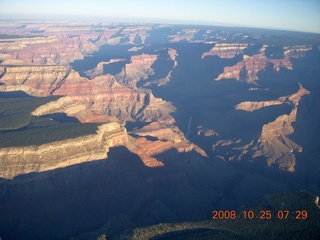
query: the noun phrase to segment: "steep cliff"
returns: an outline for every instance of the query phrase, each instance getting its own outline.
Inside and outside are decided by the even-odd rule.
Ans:
[[[115,122],[101,125],[98,129],[97,133],[72,139],[45,144],[38,146],[14,147],[0,148],[0,157],[1,173],[0,177],[5,178],[13,178],[21,174],[32,172],[41,172],[54,169],[96,160],[105,159],[110,147],[119,146],[125,144],[128,140],[126,129]]]
[[[290,60],[290,57],[296,56],[300,57],[304,55],[300,54],[300,55],[295,54],[300,51],[304,52],[308,50],[306,48],[298,47],[295,48],[291,47],[283,48],[283,50],[287,49],[282,58],[267,57],[266,54],[267,45],[264,45],[260,50],[258,54],[253,54],[255,55],[250,56],[243,54],[243,60],[239,62],[233,66],[229,66],[225,67],[223,72],[214,80],[228,79],[232,78],[249,83],[255,83],[258,78],[257,74],[261,71],[266,69],[272,63],[274,71],[278,71],[282,68],[292,70],[292,64]],[[235,50],[231,49],[231,50],[226,50],[226,55],[229,51],[231,52],[231,56],[233,55]],[[290,54],[291,50],[293,52]]]
[[[221,58],[233,58],[238,54],[242,54],[244,49],[248,47],[248,44],[242,43],[218,43],[212,48],[211,48],[209,52],[207,52],[203,53],[202,58],[204,58],[208,56],[218,56]]]
[[[290,114],[285,114],[278,117],[274,121],[264,125],[262,129],[261,134],[256,145],[252,149],[254,152],[252,157],[254,158],[264,156],[267,160],[269,166],[275,165],[281,169],[293,172],[295,168],[296,161],[295,152],[301,152],[302,148],[297,144],[291,140],[288,136],[294,133],[294,129],[292,125],[296,120],[299,102],[301,98],[305,95],[311,93],[300,85],[298,92],[287,97],[279,98],[285,100],[285,99],[293,105],[293,108]],[[248,107],[246,111],[254,111],[264,106],[272,105],[272,101],[268,101],[266,105],[261,102],[257,104],[254,103]],[[284,101],[278,100],[273,103],[279,104],[284,103]]]
[[[171,104],[153,96],[150,90],[139,89],[126,87],[118,83],[115,77],[109,74],[98,76],[91,80],[80,77],[79,73],[69,68],[61,66],[4,66],[3,75],[0,80],[4,85],[0,88],[5,91],[16,90],[20,90],[25,91],[29,94],[35,96],[61,95],[71,97],[74,101],[83,105],[94,114],[82,114],[81,122],[96,121],[106,121],[106,120],[123,122],[127,120],[152,121],[157,119],[171,123],[175,120],[170,115],[174,108]],[[135,81],[135,76],[140,76],[140,72],[136,73],[132,65],[129,68],[132,73],[130,80]],[[144,69],[149,69],[143,66],[146,60],[140,58],[134,62]],[[141,75],[146,76],[144,72]],[[156,59],[152,58],[152,62]]]
[[[224,72],[219,75],[215,80],[220,80],[225,78],[228,79],[234,78],[238,80],[238,81],[242,81],[250,83],[255,83],[255,81],[259,79],[257,75],[261,70],[265,70],[269,64],[274,64],[274,70],[279,71],[281,67],[292,71],[292,65],[289,58],[279,59],[269,59],[262,53],[258,54],[251,56],[243,55],[243,60],[239,62],[233,66],[228,66],[224,68]],[[246,76],[242,77],[241,74],[244,70]]]
[[[131,142],[131,144],[127,144],[129,150],[136,154],[140,156],[146,166],[153,167],[157,167],[165,165],[158,159],[160,154],[161,155],[160,159],[166,158],[173,159],[178,158],[179,153],[189,153],[193,152],[193,157],[196,158],[203,157],[207,157],[206,153],[200,148],[194,144],[190,143],[185,137],[178,127],[173,125],[169,126],[163,124],[159,122],[153,122],[148,125],[140,129],[134,130],[129,133],[134,136],[129,143]]]
[[[90,70],[89,69],[86,73],[86,76],[93,78],[99,76],[99,75],[103,75],[103,69],[104,65],[108,65],[109,64],[118,62],[123,61],[125,60],[123,59],[111,59],[110,61],[106,62],[102,62],[98,63],[96,67],[94,69]]]
[[[154,73],[153,69],[151,67],[153,64],[157,59],[157,55],[143,54],[140,55],[135,55],[131,57],[131,63],[125,65],[124,69],[118,74],[114,77],[118,80],[117,81],[124,85],[134,87],[138,81],[146,79],[146,78]]]

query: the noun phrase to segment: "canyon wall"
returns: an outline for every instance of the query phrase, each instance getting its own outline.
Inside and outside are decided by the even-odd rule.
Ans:
[[[103,159],[107,158],[107,155],[109,148],[125,144],[128,140],[126,129],[117,123],[107,123],[98,127],[97,133],[72,139],[45,144],[38,146],[14,147],[0,148],[0,161],[1,173],[0,177],[11,179],[19,175],[32,172],[41,172],[61,168],[80,163]]]

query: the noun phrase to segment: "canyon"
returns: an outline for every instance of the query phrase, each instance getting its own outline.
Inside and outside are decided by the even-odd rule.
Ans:
[[[304,189],[319,195],[319,134],[317,121],[319,101],[319,35],[291,33],[284,34],[280,31],[270,30],[263,34],[257,30],[237,28],[182,26],[166,24],[127,24],[79,22],[28,21],[0,22],[0,210],[1,238],[16,239],[23,235],[28,239],[64,239],[81,237],[95,230],[111,239],[119,239],[122,233],[137,228],[156,224],[211,219],[212,209],[235,209],[253,200],[277,192],[287,192]]]

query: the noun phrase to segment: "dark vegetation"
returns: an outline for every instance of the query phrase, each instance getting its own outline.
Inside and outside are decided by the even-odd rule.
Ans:
[[[278,239],[291,239],[295,240],[310,239],[319,239],[320,235],[320,208],[314,204],[315,196],[307,192],[299,191],[300,192],[277,193],[272,195],[268,195],[261,199],[258,199],[237,210],[237,214],[247,209],[247,211],[251,210],[258,214],[262,210],[271,210],[272,214],[272,219],[246,219],[224,220],[215,220],[199,222],[193,222],[170,224],[161,224],[144,228],[135,229],[132,233],[127,235],[127,239],[151,239],[156,240],[179,239],[215,239],[219,240],[228,239],[234,239],[238,240],[245,239],[253,240]],[[277,214],[278,210],[290,210],[290,216],[286,219],[278,219]],[[304,210],[308,212],[308,219],[296,219],[296,210]]]
[[[11,93],[0,93],[0,147],[39,145],[54,141],[58,141],[70,138],[74,138],[85,135],[95,133],[97,129],[97,124],[80,124],[76,119],[61,115],[56,114],[52,116],[42,117],[31,116],[31,112],[33,111],[38,107],[48,102],[56,100],[60,97],[51,97],[37,98],[29,96],[21,92],[15,92]]]

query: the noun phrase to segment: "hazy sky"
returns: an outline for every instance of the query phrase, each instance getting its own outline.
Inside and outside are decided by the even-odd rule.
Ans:
[[[65,15],[78,16],[92,16],[97,17],[135,19],[138,21],[147,20],[163,20],[164,22],[181,23],[206,23],[221,24],[235,26],[245,26],[294,30],[320,33],[320,0],[0,0],[0,15],[2,19],[9,14],[25,17],[26,14],[39,15],[44,15],[49,17]]]

